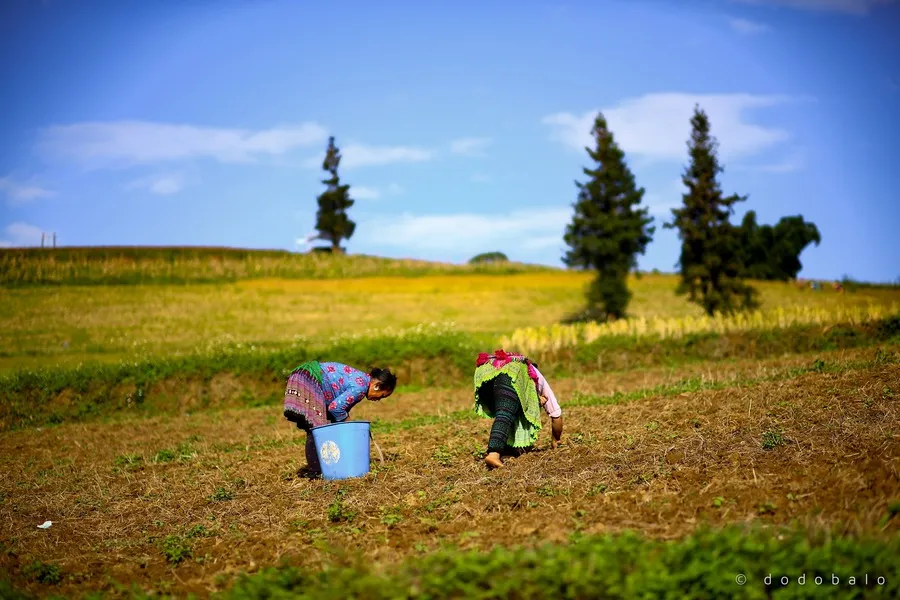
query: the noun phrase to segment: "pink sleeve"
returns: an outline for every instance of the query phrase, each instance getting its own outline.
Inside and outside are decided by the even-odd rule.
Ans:
[[[537,388],[538,394],[546,397],[548,401],[544,404],[544,408],[550,418],[556,418],[561,416],[562,412],[556,397],[548,383],[542,374],[535,368],[538,378],[538,383]]]

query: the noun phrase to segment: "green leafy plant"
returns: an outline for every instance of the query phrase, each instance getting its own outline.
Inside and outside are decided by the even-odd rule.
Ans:
[[[603,483],[599,483],[592,486],[588,493],[588,496],[593,496],[605,493],[608,488],[607,484]]]
[[[163,541],[161,547],[163,553],[169,563],[174,564],[178,564],[192,556],[192,549],[186,538],[176,535],[168,535]]]
[[[62,576],[61,569],[57,566],[39,561],[35,561],[23,568],[23,574],[28,578],[40,583],[54,585],[60,583]]]
[[[762,435],[762,440],[761,444],[763,449],[767,450],[771,450],[775,448],[786,444],[787,443],[780,430],[773,429],[765,431]]]
[[[209,501],[214,502],[220,502],[229,501],[234,498],[234,493],[231,491],[219,485],[215,490],[208,498]]]
[[[352,521],[356,514],[354,511],[348,510],[344,503],[344,499],[346,495],[346,488],[341,488],[336,494],[334,501],[327,507],[327,514],[329,521],[335,523]]]
[[[443,466],[452,466],[453,462],[453,455],[450,451],[446,446],[441,446],[435,450],[432,455],[433,459]]]
[[[391,528],[399,524],[403,520],[403,516],[395,509],[386,512],[381,519],[381,523]]]

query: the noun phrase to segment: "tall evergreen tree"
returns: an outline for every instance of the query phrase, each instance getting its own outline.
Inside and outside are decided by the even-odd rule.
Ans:
[[[570,248],[562,259],[567,266],[595,270],[597,275],[587,291],[587,310],[581,315],[581,319],[600,320],[624,318],[631,295],[626,284],[628,272],[636,266],[637,255],[643,253],[652,238],[655,228],[649,225],[653,219],[648,216],[648,209],[639,206],[643,198],[644,188],[637,188],[634,176],[626,164],[623,151],[618,147],[602,113],[596,118],[592,132],[596,148],[584,148],[596,166],[582,170],[589,179],[586,183],[575,182],[579,191],[572,221],[567,227],[564,240]]]
[[[664,224],[665,228],[677,228],[682,245],[679,262],[681,279],[677,292],[688,294],[691,301],[700,304],[709,315],[718,312],[729,313],[738,308],[750,308],[757,305],[755,290],[743,281],[744,268],[742,262],[741,238],[738,229],[729,222],[736,203],[747,199],[734,194],[725,198],[716,177],[723,171],[717,159],[717,140],[711,136],[709,119],[704,111],[696,106],[691,120],[692,134],[688,144],[690,161],[681,178],[688,191],[683,196],[683,206],[672,210],[673,222]]]
[[[341,155],[331,136],[322,168],[331,176],[321,182],[328,187],[317,199],[318,203],[318,208],[316,220],[316,228],[319,233],[318,238],[331,242],[331,251],[336,254],[341,252],[341,240],[348,239],[353,235],[355,228],[355,223],[348,218],[347,210],[353,206],[354,201],[349,194],[349,185],[341,184],[338,172]]]
[[[774,246],[774,238],[771,226],[757,224],[755,211],[749,210],[745,215],[741,224],[739,233],[743,264],[745,269],[744,273],[747,278],[757,280],[768,280],[777,279],[776,274],[772,268],[772,250]]]

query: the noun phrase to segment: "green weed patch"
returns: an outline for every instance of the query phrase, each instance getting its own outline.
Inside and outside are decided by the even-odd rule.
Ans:
[[[838,598],[887,598],[900,596],[900,539],[857,539],[833,537],[797,530],[774,531],[760,527],[704,529],[672,543],[652,540],[630,532],[604,536],[576,536],[571,543],[524,548],[496,548],[487,553],[449,548],[386,568],[350,563],[313,573],[289,565],[242,577],[219,598],[364,598],[368,599],[441,598],[693,598],[740,599],[833,597]]]

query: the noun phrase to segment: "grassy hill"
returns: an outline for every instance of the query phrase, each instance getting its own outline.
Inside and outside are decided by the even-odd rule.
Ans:
[[[88,285],[217,283],[259,278],[320,279],[377,276],[415,277],[431,274],[500,274],[550,271],[548,267],[509,262],[496,262],[473,265],[461,265],[409,259],[392,259],[361,255],[334,255],[319,253],[295,253],[282,250],[255,250],[219,247],[109,247],[17,248],[0,249],[0,287],[58,284]]]

